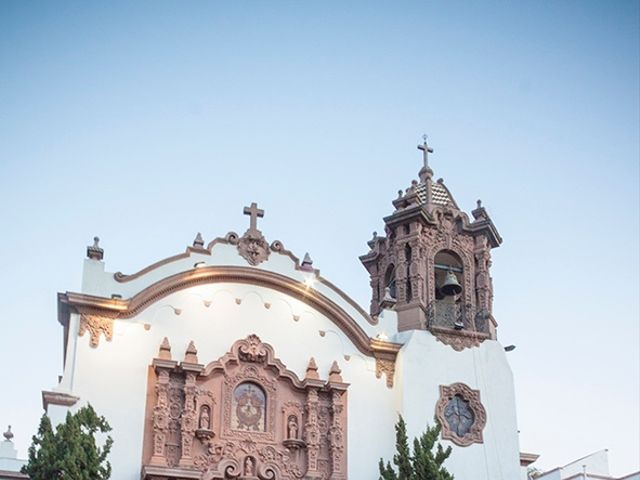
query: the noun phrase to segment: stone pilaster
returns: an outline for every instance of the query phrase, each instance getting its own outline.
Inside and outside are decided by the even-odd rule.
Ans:
[[[344,404],[342,400],[342,392],[338,390],[332,390],[332,403],[331,407],[332,421],[329,431],[329,436],[332,472],[331,480],[339,480],[344,479],[347,471],[343,471],[343,464],[345,448],[345,426],[343,420],[344,408]]]
[[[179,463],[179,467],[191,467],[194,463],[192,449],[198,422],[198,413],[196,410],[196,400],[197,388],[196,381],[198,374],[204,370],[204,366],[198,363],[197,350],[193,342],[190,342],[186,351],[184,361],[180,364],[181,369],[185,374],[185,381],[183,389],[184,393],[184,407],[181,422],[181,457]]]
[[[170,373],[175,367],[177,362],[169,360],[154,359],[153,363],[157,376],[155,388],[156,396],[156,404],[153,410],[153,453],[150,461],[150,465],[159,466],[168,466],[166,454],[166,444],[169,422],[169,391]]]
[[[322,474],[318,468],[318,460],[320,448],[320,429],[318,423],[319,405],[318,390],[315,388],[309,388],[307,395],[307,399],[305,408],[307,416],[305,427],[305,441],[307,445],[307,461],[308,469],[305,478],[309,480],[321,478]]]

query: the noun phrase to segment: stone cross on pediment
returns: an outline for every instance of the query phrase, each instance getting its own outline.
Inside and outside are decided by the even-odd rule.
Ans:
[[[237,246],[239,254],[246,259],[250,265],[255,266],[266,260],[270,253],[270,248],[261,232],[257,227],[257,219],[264,217],[264,210],[258,208],[257,203],[252,202],[250,207],[244,207],[243,213],[250,216],[250,227],[238,241]]]
[[[248,232],[249,234],[253,234],[259,232],[257,228],[257,218],[264,218],[264,210],[258,208],[256,202],[252,202],[250,207],[244,207],[243,213],[250,216],[250,226]]]

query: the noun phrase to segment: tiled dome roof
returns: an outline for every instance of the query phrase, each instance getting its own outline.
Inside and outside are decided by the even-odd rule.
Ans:
[[[454,202],[445,186],[439,182],[432,182],[432,204],[443,206],[450,205],[456,206]],[[421,183],[416,186],[416,192],[420,204],[424,204],[427,203],[427,191],[426,184]]]

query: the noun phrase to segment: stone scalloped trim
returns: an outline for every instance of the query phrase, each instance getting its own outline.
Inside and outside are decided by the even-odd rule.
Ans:
[[[129,299],[114,299],[70,292],[58,296],[61,311],[68,315],[71,310],[81,314],[80,337],[88,330],[91,336],[91,346],[97,347],[101,333],[110,342],[113,335],[113,320],[134,317],[159,300],[175,292],[197,285],[227,282],[256,285],[284,293],[312,306],[333,321],[362,354],[386,361],[376,370],[387,375],[387,384],[392,385],[393,370],[388,362],[395,364],[396,356],[402,345],[370,338],[360,325],[341,307],[317,290],[308,288],[305,284],[278,273],[250,267],[228,266],[209,266],[178,273],[156,282]],[[62,318],[61,322],[64,326],[69,319]]]

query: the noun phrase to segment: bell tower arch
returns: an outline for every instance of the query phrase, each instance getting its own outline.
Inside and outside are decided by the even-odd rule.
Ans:
[[[418,174],[420,180],[413,180],[408,188],[399,191],[397,198],[392,201],[394,211],[384,219],[386,236],[375,235],[368,243],[370,251],[359,258],[369,273],[372,290],[370,309],[372,315],[379,315],[384,308],[393,308],[397,314],[399,331],[427,329],[445,342],[457,347],[495,337],[496,322],[492,315],[491,249],[498,247],[503,241],[480,200],[471,214],[472,219],[460,209],[443,180],[433,180],[433,171],[428,163],[428,154],[434,151],[427,143],[426,136],[418,147],[423,153],[423,165]]]

